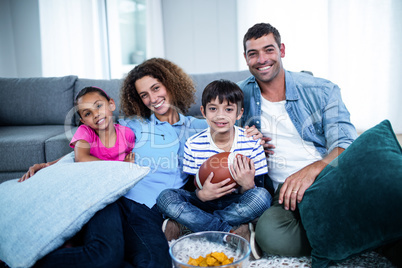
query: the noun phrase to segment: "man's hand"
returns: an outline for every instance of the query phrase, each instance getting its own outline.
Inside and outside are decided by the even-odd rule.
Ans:
[[[252,136],[254,140],[257,140],[262,138],[263,136],[261,132],[254,126],[256,125],[254,125],[250,127],[248,126],[243,127],[245,128],[245,133],[247,137],[251,137]]]
[[[302,200],[305,192],[313,183],[321,171],[334,159],[344,151],[344,149],[338,147],[333,150],[323,159],[319,161],[313,163],[307,166],[295,173],[288,177],[285,181],[280,190],[279,199],[279,204],[283,203],[286,210],[290,209],[294,211],[296,208],[296,203],[300,203]]]
[[[309,165],[288,177],[285,181],[280,190],[279,199],[279,203],[282,204],[283,202],[285,210],[289,210],[289,208],[294,211],[296,208],[296,202],[300,203],[307,188],[308,188],[312,185],[319,173],[320,172],[316,173],[319,169],[315,167],[319,161]]]
[[[211,181],[214,175],[213,171],[211,173],[207,178],[205,181],[201,190],[197,190],[196,194],[199,199],[204,202],[214,200],[231,193],[235,190],[236,183],[231,183],[233,184],[225,185],[230,181],[230,177],[220,182],[216,183],[212,183]]]
[[[274,150],[275,148],[275,146],[273,144],[269,143],[272,139],[269,137],[262,137],[262,141],[264,141],[264,143],[260,143],[263,145],[265,154],[266,154],[266,157],[269,158],[269,156],[274,154],[273,148]]]

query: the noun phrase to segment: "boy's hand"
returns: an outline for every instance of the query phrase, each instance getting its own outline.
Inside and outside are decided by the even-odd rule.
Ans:
[[[214,200],[231,193],[235,190],[236,183],[231,183],[233,184],[225,185],[230,181],[230,177],[218,183],[212,183],[211,181],[214,175],[212,171],[211,173],[207,178],[204,183],[202,189],[196,192],[197,196],[200,200],[204,202]]]
[[[128,154],[127,154],[124,160],[124,162],[129,162],[134,163],[135,159],[135,153],[131,152]]]
[[[241,187],[240,189],[240,193],[244,193],[246,191],[255,187],[254,179],[255,175],[255,168],[253,160],[248,161],[247,156],[237,155],[235,158],[232,166],[230,166],[234,179]]]

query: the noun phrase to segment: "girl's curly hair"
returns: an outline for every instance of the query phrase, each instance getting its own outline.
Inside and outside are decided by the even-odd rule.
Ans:
[[[151,114],[151,110],[145,106],[137,92],[135,85],[135,82],[145,76],[149,76],[155,78],[165,86],[172,100],[171,104],[181,113],[186,113],[190,107],[194,102],[195,87],[191,77],[187,74],[177,65],[165,59],[159,58],[152,58],[145,61],[130,71],[124,81],[120,93],[120,102],[122,112],[127,116],[139,116],[148,119]]]

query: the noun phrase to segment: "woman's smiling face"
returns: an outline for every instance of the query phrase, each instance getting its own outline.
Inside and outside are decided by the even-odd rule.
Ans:
[[[150,76],[145,76],[135,81],[135,86],[140,97],[145,106],[147,107],[157,115],[164,115],[168,113],[171,109],[171,101],[170,95],[167,90],[165,86],[157,79]]]

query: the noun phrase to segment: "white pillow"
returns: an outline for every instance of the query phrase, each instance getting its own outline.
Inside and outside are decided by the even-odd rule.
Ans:
[[[126,162],[110,161],[100,161],[76,163],[70,163],[70,161],[60,161],[62,162],[41,170],[31,178],[21,183],[17,182],[18,179],[7,181],[0,185],[0,259],[12,267],[30,267],[38,260],[60,246],[68,239],[78,232],[87,221],[99,210],[121,197],[149,172],[149,168]]]

